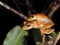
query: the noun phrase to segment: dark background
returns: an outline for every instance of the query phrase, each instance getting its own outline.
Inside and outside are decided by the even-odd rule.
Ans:
[[[0,45],[2,45],[3,42],[6,36],[6,35],[10,29],[11,29],[15,26],[18,25],[22,25],[22,24],[24,20],[25,19],[23,19],[9,10],[5,9],[4,7],[0,6]],[[37,13],[41,13],[42,11],[43,9],[44,11],[44,7],[47,9],[49,5],[52,1],[53,0],[31,0],[32,3],[31,4],[33,5],[34,11],[35,9]],[[52,19],[55,24],[54,28],[57,29],[54,31],[58,32],[60,29],[60,8],[53,14],[53,18]],[[27,12],[28,12],[27,8],[28,10],[28,6],[19,4],[19,7],[21,11],[24,15],[28,16]],[[16,6],[14,2],[12,1],[14,0],[1,0],[13,8],[19,11]],[[24,0],[16,0],[16,2],[21,3],[27,4],[26,3],[26,1]],[[33,13],[33,12],[32,11],[32,13]],[[31,41],[31,40],[30,39],[30,41]],[[58,43],[59,43],[59,42],[58,41]],[[28,45],[29,45],[29,44],[28,43]],[[31,45],[32,45],[32,44],[31,43]]]

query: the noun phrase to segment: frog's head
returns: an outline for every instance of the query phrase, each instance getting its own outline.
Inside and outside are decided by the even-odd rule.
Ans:
[[[32,21],[37,19],[36,14],[33,14],[28,17],[28,21]]]
[[[32,22],[24,21],[24,24],[22,28],[24,30],[28,30],[33,28],[33,23]]]
[[[42,20],[40,19],[47,17],[43,14],[31,14],[28,19],[28,21],[38,20]]]

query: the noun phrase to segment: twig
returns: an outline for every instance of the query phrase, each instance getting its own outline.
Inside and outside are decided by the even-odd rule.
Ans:
[[[17,11],[6,4],[4,2],[0,1],[0,5],[11,11],[15,13],[24,19],[27,20],[27,17],[23,14]]]
[[[56,45],[60,38],[60,32],[59,32],[56,38],[54,43],[52,44],[55,45]]]
[[[47,14],[50,9],[52,7],[53,3],[52,1],[51,3],[46,11],[45,10],[43,10],[43,12],[42,13]],[[45,8],[44,9],[45,9]]]
[[[42,39],[43,43],[42,41],[43,45],[45,45],[46,39],[45,41],[46,35],[44,34],[42,35]]]
[[[28,0],[26,0],[26,5],[28,6],[28,10],[30,10],[30,9],[34,12],[32,13],[36,13],[36,10],[34,10],[32,4],[31,3],[30,4]],[[30,0],[30,2],[32,1]],[[29,12],[30,14],[30,11]]]
[[[31,14],[30,5],[28,0],[26,0],[26,4],[28,8],[28,15],[30,15]]]
[[[47,13],[52,6],[53,4],[53,3],[52,1],[45,13],[47,14]]]
[[[52,7],[51,8],[50,13],[49,11],[48,17],[52,18],[52,17],[54,13],[60,6],[60,4],[57,4],[57,2],[52,2],[54,3]]]
[[[54,41],[55,40],[52,36],[48,35],[49,38]]]
[[[19,12],[23,12],[19,9],[21,8],[19,7],[17,2],[15,1],[17,0],[13,0],[13,2],[16,6]]]

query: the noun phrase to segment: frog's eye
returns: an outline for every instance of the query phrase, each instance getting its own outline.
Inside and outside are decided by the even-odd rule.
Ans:
[[[31,25],[26,25],[29,27]]]
[[[34,18],[34,15],[30,16],[33,18]]]

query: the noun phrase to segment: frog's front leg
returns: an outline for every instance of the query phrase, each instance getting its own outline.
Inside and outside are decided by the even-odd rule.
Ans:
[[[42,38],[42,43],[39,45],[45,45],[45,41],[47,40],[45,40],[46,34],[45,36],[44,29],[42,28],[40,28],[40,30]]]

